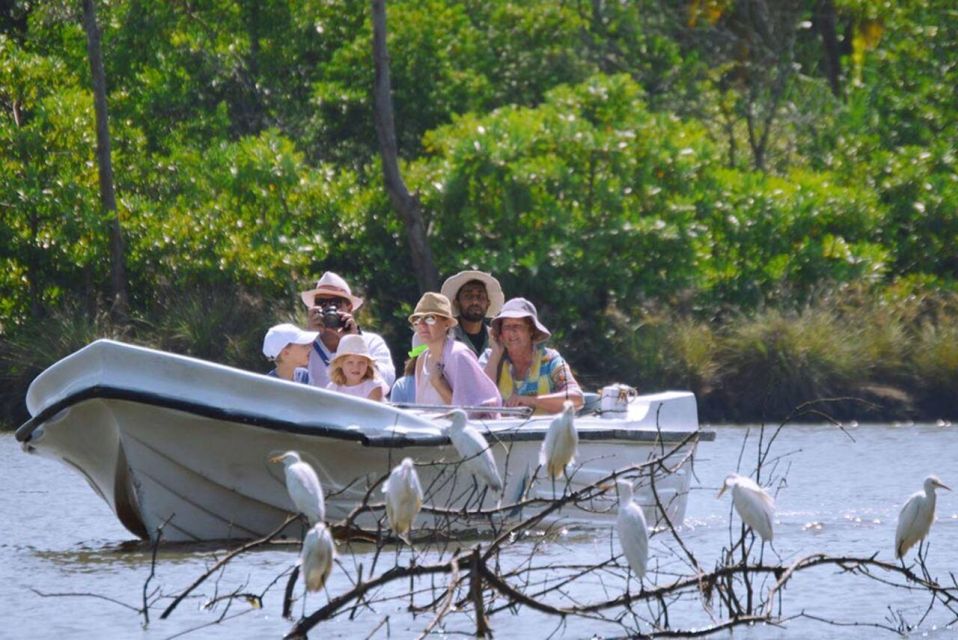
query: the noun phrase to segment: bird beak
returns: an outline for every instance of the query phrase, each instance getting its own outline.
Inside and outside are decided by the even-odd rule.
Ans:
[[[940,488],[951,491],[951,488],[939,482],[937,485]]]
[[[723,484],[722,486],[716,495],[716,499],[721,498],[726,490],[727,489],[727,485]]]
[[[269,458],[269,462],[274,463],[278,463],[282,461],[283,455],[278,455]]]

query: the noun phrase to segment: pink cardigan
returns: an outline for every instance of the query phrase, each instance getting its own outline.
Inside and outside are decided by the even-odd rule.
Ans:
[[[444,343],[442,359],[443,373],[452,390],[452,405],[457,407],[468,406],[501,406],[502,400],[497,387],[480,366],[474,353],[470,348],[450,337]],[[419,387],[419,366],[416,370],[417,394],[416,402],[421,402],[418,391]]]

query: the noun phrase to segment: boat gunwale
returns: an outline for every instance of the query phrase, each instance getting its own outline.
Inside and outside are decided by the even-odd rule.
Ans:
[[[393,448],[442,446],[451,444],[449,437],[443,434],[406,434],[386,429],[382,435],[350,430],[317,422],[295,422],[263,415],[232,410],[217,406],[171,397],[167,395],[109,385],[95,384],[76,391],[47,406],[20,426],[14,434],[18,442],[28,443],[37,429],[54,416],[76,404],[97,399],[129,401],[181,411],[208,418],[302,435],[312,435],[360,443],[364,446]],[[655,443],[677,443],[691,437],[699,441],[711,441],[715,439],[715,432],[698,429],[681,431],[655,429],[599,428],[591,427],[579,431],[579,440],[619,440]],[[546,433],[541,429],[510,428],[490,430],[484,435],[501,442],[541,441]]]

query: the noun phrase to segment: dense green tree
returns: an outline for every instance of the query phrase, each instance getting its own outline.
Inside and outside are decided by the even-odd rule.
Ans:
[[[0,164],[0,217],[0,258],[3,262],[0,284],[4,326],[18,323],[29,317],[43,317],[50,306],[61,302],[66,296],[85,298],[93,305],[99,283],[109,266],[101,258],[106,228],[96,201],[96,172],[93,164],[95,144],[91,95],[58,58],[26,53],[5,36],[0,36],[0,98],[5,110],[0,125],[0,145],[4,149]]]
[[[782,326],[803,321],[828,327],[834,319],[805,312],[833,292],[856,291],[857,307],[883,319],[886,305],[905,310],[909,299],[923,312],[894,318],[901,344],[926,346],[930,357],[879,346],[869,360],[897,365],[867,369],[892,388],[910,387],[917,407],[937,393],[927,376],[950,379],[949,294],[958,281],[958,100],[958,15],[948,3],[929,0],[877,3],[861,0],[636,0],[528,0],[390,0],[388,41],[399,165],[420,205],[440,276],[468,266],[495,271],[510,294],[530,296],[580,369],[654,382],[674,376],[707,389],[748,379],[749,367],[763,367],[763,344],[788,357],[803,353],[815,331],[796,330],[772,345]],[[230,325],[230,362],[249,364],[239,355],[265,313],[296,320],[296,292],[329,267],[343,272],[369,299],[363,323],[377,323],[401,355],[408,337],[404,317],[419,294],[400,222],[383,188],[373,116],[372,28],[370,3],[341,0],[191,0],[187,2],[97,2],[108,87],[118,214],[129,236],[126,254],[131,293],[130,331],[145,342],[206,355],[215,352],[215,319],[232,317],[237,299],[251,312]],[[84,313],[74,337],[102,329],[99,313],[109,296],[109,218],[98,204],[94,112],[85,39],[77,2],[13,0],[0,8],[0,348],[30,324]],[[789,369],[781,372],[793,396],[852,387],[846,368],[817,355],[810,367],[832,371],[803,386]],[[170,296],[186,300],[181,315],[203,331],[192,348],[179,330]],[[761,325],[738,334],[730,329],[753,315]],[[894,339],[848,335],[847,340],[885,344]],[[843,308],[836,327],[854,316]],[[203,314],[204,301],[223,308]]]

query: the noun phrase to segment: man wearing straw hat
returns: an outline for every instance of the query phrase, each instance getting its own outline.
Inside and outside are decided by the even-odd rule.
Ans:
[[[318,338],[313,342],[308,364],[311,385],[325,388],[329,382],[329,365],[335,357],[341,340],[345,335],[360,334],[367,345],[370,357],[374,359],[379,373],[388,388],[395,379],[395,369],[389,349],[382,337],[375,333],[361,330],[352,314],[363,304],[363,299],[352,294],[349,286],[342,277],[332,272],[326,271],[313,289],[301,293],[301,299],[309,310],[308,329],[319,332]]]
[[[449,277],[442,285],[441,292],[452,304],[453,315],[459,322],[453,329],[453,337],[470,348],[477,357],[481,356],[489,346],[489,338],[488,321],[498,313],[504,301],[504,296],[500,283],[491,274],[473,270],[466,270]]]

